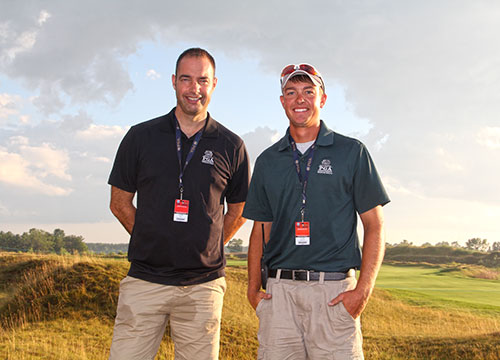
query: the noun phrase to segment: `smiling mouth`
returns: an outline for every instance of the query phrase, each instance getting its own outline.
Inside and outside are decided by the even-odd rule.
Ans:
[[[188,96],[186,98],[190,101],[195,102],[199,100],[201,100],[202,97],[200,96],[196,97],[192,97]]]
[[[298,109],[294,109],[294,112],[305,112],[309,110],[304,108],[300,108]]]

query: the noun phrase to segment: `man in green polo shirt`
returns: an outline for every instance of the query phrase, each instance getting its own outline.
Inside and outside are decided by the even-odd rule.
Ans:
[[[280,99],[289,121],[289,129],[282,139],[264,151],[256,161],[243,216],[254,221],[248,256],[249,285],[247,295],[259,318],[259,344],[258,359],[276,360],[289,359],[363,359],[361,330],[359,318],[372,292],[383,257],[385,244],[382,206],[388,203],[389,199],[366,147],[360,141],[332,132],[320,118],[320,110],[325,104],[327,97],[323,80],[319,72],[310,64],[285,66],[281,75],[282,94]],[[261,291],[261,256],[269,271],[266,292]],[[357,233],[357,213],[360,217],[364,228],[362,255]],[[358,282],[355,276],[355,269],[360,269]]]

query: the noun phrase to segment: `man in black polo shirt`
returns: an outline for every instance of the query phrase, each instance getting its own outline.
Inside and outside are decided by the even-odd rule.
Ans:
[[[327,99],[323,80],[318,71],[308,63],[284,67],[281,78],[282,91],[281,102],[289,121],[289,129],[284,137],[261,154],[256,161],[243,216],[254,220],[248,257],[249,282],[247,295],[259,318],[259,348],[258,359],[275,360],[292,359],[296,360],[317,359],[363,359],[362,341],[359,317],[364,308],[373,289],[384,251],[383,207],[389,200],[367,149],[360,141],[332,132],[320,118],[320,111]],[[261,255],[269,269],[269,277],[265,294],[261,290]],[[358,213],[364,226],[363,258],[356,231]],[[359,281],[354,277],[356,269],[360,269]],[[267,242],[263,251],[263,235]]]
[[[249,164],[244,143],[239,137],[214,120],[206,111],[216,84],[214,59],[207,51],[197,48],[185,50],[178,58],[172,81],[178,104],[169,114],[132,126],[120,145],[109,180],[111,187],[111,210],[131,236],[128,255],[131,265],[127,277],[121,281],[110,359],[153,359],[158,350],[166,325],[170,324],[176,359],[218,359],[220,324],[223,296],[226,288],[224,269],[225,264],[223,246],[245,221],[241,216],[248,189],[249,177]],[[132,202],[137,192],[137,208]],[[224,201],[228,203],[224,215]]]

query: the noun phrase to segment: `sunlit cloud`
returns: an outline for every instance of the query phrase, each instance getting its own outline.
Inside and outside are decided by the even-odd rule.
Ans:
[[[87,129],[83,130],[77,132],[76,137],[79,138],[88,140],[103,139],[113,137],[122,137],[126,133],[127,129],[126,127],[116,126],[111,126],[91,124]]]
[[[500,127],[485,127],[480,129],[476,136],[477,142],[481,145],[493,150],[500,149]]]
[[[39,15],[38,19],[38,23],[40,26],[44,24],[51,16],[51,14],[45,10],[42,10]]]
[[[153,69],[151,69],[147,71],[146,76],[152,80],[156,80],[161,78],[162,77],[161,74],[160,74]]]
[[[73,189],[52,185],[39,179],[45,177],[50,173],[68,180],[68,175],[64,173],[64,169],[58,169],[57,159],[52,159],[47,157],[48,153],[46,148],[39,149],[46,154],[29,159],[31,154],[28,149],[27,159],[19,153],[8,152],[5,148],[0,148],[0,164],[2,164],[0,168],[0,181],[15,188],[24,188],[36,193],[54,196],[64,196],[71,193]],[[43,167],[48,165],[49,169]]]
[[[443,148],[437,148],[436,153],[440,159],[445,168],[451,171],[463,171],[464,169],[463,165],[460,162],[458,158],[445,149]]]

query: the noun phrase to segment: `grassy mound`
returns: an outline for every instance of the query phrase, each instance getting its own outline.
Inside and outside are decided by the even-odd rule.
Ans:
[[[21,323],[71,317],[79,319],[86,319],[94,317],[113,319],[116,307],[119,282],[126,273],[127,263],[122,261],[104,261],[94,258],[66,257],[48,256],[42,257],[34,255],[22,255],[15,257],[3,258],[2,270],[0,274],[0,281],[7,296],[4,296],[0,309],[0,322],[4,327],[13,326]]]

